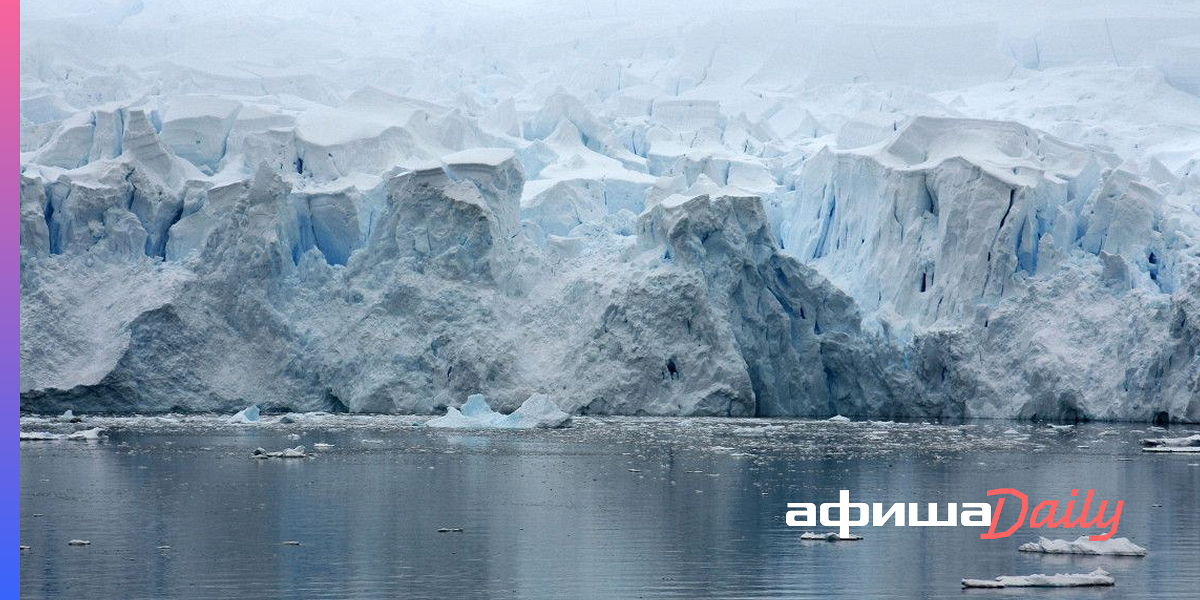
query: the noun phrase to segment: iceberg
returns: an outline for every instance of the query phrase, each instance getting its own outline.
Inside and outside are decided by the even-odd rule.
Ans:
[[[247,424],[260,422],[260,408],[256,405],[250,405],[228,418],[226,422],[238,424]]]
[[[533,394],[515,411],[506,415],[493,411],[482,394],[472,394],[460,409],[448,406],[446,415],[429,420],[425,425],[436,428],[479,429],[485,428],[508,429],[555,428],[563,426],[569,422],[571,416],[561,409],[545,394]]]
[[[1076,587],[1109,586],[1115,585],[1115,581],[1108,572],[1102,569],[1097,569],[1089,573],[1083,574],[1059,574],[1051,575],[1037,574],[1025,576],[999,576],[992,580],[970,579],[962,579],[962,588],[996,588],[1019,587]]]
[[[1051,540],[1040,536],[1038,541],[1023,544],[1017,549],[1022,552],[1053,554],[1074,554],[1097,555],[1130,556],[1146,556],[1146,549],[1133,543],[1127,538],[1115,538],[1099,541],[1090,541],[1087,536],[1081,536],[1073,541],[1059,539]]]

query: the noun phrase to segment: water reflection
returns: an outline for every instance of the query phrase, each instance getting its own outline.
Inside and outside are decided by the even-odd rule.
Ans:
[[[116,429],[102,444],[22,443],[21,536],[22,597],[237,598],[604,598],[960,597],[959,578],[1106,568],[1117,577],[1116,589],[1055,591],[1055,598],[1187,596],[1200,585],[1199,457],[1141,455],[1135,444],[1142,432],[1123,426],[1117,435],[1098,437],[1084,428],[1072,437],[1032,429],[1020,445],[972,450],[971,444],[942,448],[916,439],[881,453],[853,451],[854,440],[825,439],[819,451],[800,450],[813,433],[784,422],[780,435],[797,435],[797,444],[767,443],[767,431],[739,431],[733,423],[699,434],[671,421],[651,427],[620,422],[585,425],[573,432],[446,433],[416,429],[303,431],[302,442],[328,441],[336,446],[312,460],[252,460],[251,448],[295,446],[283,430],[233,429],[161,432]],[[979,502],[987,489],[1013,486],[1036,500],[1066,499],[1071,487],[1095,488],[1097,498],[1126,500],[1118,533],[1150,549],[1148,558],[1046,557],[1015,552],[1016,546],[1047,530],[1021,530],[1009,539],[982,541],[977,528],[866,528],[866,541],[847,544],[803,543],[782,521],[786,501],[835,501],[840,489],[850,489],[854,502]],[[68,547],[71,538],[91,539],[89,548]],[[1075,538],[1077,530],[1056,530],[1054,537]],[[438,533],[438,528],[463,528],[463,533]],[[987,424],[999,433],[1007,424]]]

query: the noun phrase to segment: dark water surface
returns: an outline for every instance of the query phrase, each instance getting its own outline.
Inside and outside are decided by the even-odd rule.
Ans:
[[[698,419],[577,419],[573,428],[555,431],[455,432],[416,427],[396,418],[319,417],[292,424],[229,426],[210,420],[97,419],[79,426],[23,418],[23,430],[67,431],[101,424],[109,429],[102,440],[21,442],[21,544],[22,598],[730,598],[901,597],[1200,598],[1200,455],[1143,454],[1138,438],[1191,435],[1195,428],[1153,432],[1143,426],[1082,425],[1068,431],[1000,421],[963,426]],[[1071,488],[1096,488],[1096,499],[1126,501],[1117,534],[1149,549],[1146,558],[1042,556],[1016,552],[1017,546],[1049,531],[1023,529],[1007,539],[980,541],[981,528],[865,527],[863,542],[800,542],[800,531],[783,523],[787,502],[834,502],[841,488],[861,502],[983,502],[988,488],[1015,487],[1036,500],[1067,500]],[[1115,588],[962,591],[960,578],[1109,570],[1117,580]],[[257,445],[272,450],[317,442],[335,444],[312,459],[254,460],[249,455]],[[1047,537],[1075,539],[1082,531],[1056,529]],[[67,546],[75,538],[92,541],[90,547]],[[463,528],[463,533],[438,533],[438,528]]]

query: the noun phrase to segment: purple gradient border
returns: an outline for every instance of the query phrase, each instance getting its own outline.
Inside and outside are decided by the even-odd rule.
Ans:
[[[11,546],[18,545],[20,526],[20,510],[19,435],[19,394],[19,337],[20,333],[19,236],[19,167],[3,176],[4,199],[0,201],[9,206],[10,216],[1,220],[4,230],[3,245],[10,258],[0,264],[0,278],[4,283],[4,290],[0,295],[3,300],[3,313],[10,315],[0,323],[0,335],[4,340],[0,376],[10,391],[17,392],[10,416],[10,426],[17,431],[10,430],[9,448],[0,459],[0,476],[4,480],[3,511],[14,520],[5,522],[3,537],[8,542],[0,542],[19,555],[12,562],[4,561],[0,582],[0,597],[19,598],[20,583],[19,572],[20,564],[19,549],[13,550]],[[19,96],[20,34],[20,1],[7,0],[0,3],[4,33],[0,33],[0,39],[4,40],[3,69],[13,87],[4,96],[3,112],[10,114],[0,133],[0,143],[6,161],[20,162]]]

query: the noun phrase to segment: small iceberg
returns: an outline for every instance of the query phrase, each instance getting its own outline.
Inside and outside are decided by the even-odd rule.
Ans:
[[[260,408],[256,405],[250,405],[227,419],[228,423],[244,424],[255,423],[259,421],[260,417]]]
[[[89,429],[75,432],[67,435],[66,439],[71,440],[98,440],[104,429],[99,427]]]
[[[429,420],[425,426],[440,428],[471,429],[491,428],[508,429],[556,428],[566,425],[570,419],[570,415],[562,410],[545,394],[533,394],[513,413],[506,415],[493,411],[482,394],[472,394],[460,409],[448,406],[446,415]]]
[[[89,540],[77,539],[73,539],[68,541],[68,545],[73,546],[87,546],[92,544]]]
[[[1097,569],[1089,573],[1083,574],[1061,574],[1049,575],[1037,574],[1025,576],[1000,576],[992,580],[970,579],[962,579],[962,588],[995,588],[1018,587],[1073,587],[1112,586],[1115,582],[1109,573],[1102,569]]]
[[[851,419],[839,414],[834,416],[827,419],[828,422],[845,423],[851,422]]]
[[[282,458],[306,458],[308,455],[304,446],[300,445],[293,448],[286,448],[280,451],[269,452],[260,447],[255,449],[252,454],[253,458],[259,459]]]
[[[1051,540],[1040,536],[1038,542],[1032,542],[1021,545],[1018,550],[1022,552],[1053,554],[1113,555],[1114,556],[1146,556],[1146,549],[1133,543],[1127,538],[1116,538],[1099,541],[1090,541],[1087,536],[1081,536],[1073,541],[1059,539]]]
[[[830,542],[847,541],[859,541],[864,537],[852,534],[844,537],[837,532],[818,533],[816,532],[803,532],[800,537],[801,540],[812,541],[826,541]]]
[[[72,410],[68,409],[62,414],[57,417],[57,421],[61,422],[76,423],[82,422],[83,418],[75,415]]]

